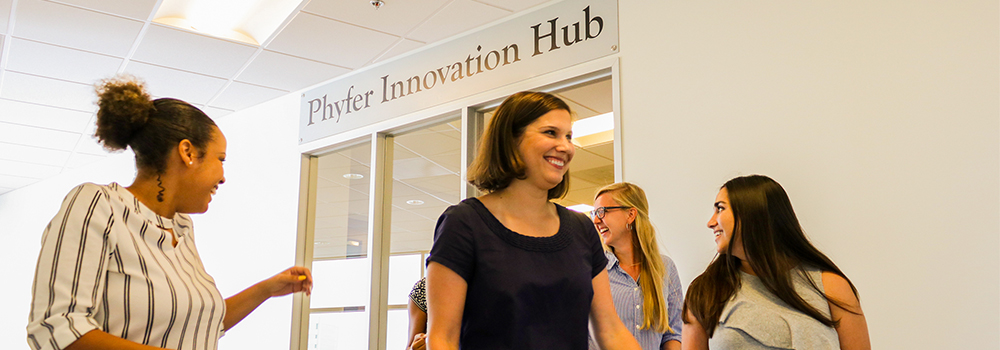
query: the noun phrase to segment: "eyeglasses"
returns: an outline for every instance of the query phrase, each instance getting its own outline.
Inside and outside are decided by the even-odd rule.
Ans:
[[[592,217],[596,217],[600,219],[604,218],[608,210],[617,209],[627,209],[631,207],[625,206],[609,206],[607,207],[598,207],[591,211],[591,215]]]

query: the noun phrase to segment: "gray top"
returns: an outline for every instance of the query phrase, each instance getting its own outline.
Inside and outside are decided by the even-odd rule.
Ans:
[[[727,303],[720,316],[720,320],[712,338],[709,339],[709,347],[714,350],[796,349],[822,350],[827,349],[840,349],[838,334],[834,328],[828,327],[811,317],[792,308],[768,291],[756,276],[741,272],[741,288],[733,298]],[[811,279],[819,289],[823,290],[821,271],[815,268],[805,267],[805,276],[799,268],[792,271],[792,279],[795,290],[808,303],[825,315],[830,316],[829,304],[823,296],[811,287],[807,278]]]

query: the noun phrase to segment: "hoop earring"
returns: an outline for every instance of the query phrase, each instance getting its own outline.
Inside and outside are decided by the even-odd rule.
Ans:
[[[627,223],[627,229],[631,231],[632,229],[632,225],[631,223]]]

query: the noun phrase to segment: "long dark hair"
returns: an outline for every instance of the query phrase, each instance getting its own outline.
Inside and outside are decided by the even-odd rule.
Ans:
[[[706,331],[710,338],[713,334],[725,305],[741,286],[739,268],[742,263],[748,263],[759,279],[768,290],[791,307],[831,327],[836,326],[837,322],[810,305],[794,290],[790,275],[806,265],[814,266],[822,271],[835,273],[848,281],[857,298],[858,294],[854,285],[834,263],[808,241],[795,215],[786,192],[776,181],[764,175],[751,175],[731,179],[723,186],[728,192],[731,210],[735,220],[733,237],[739,236],[742,241],[744,253],[748,261],[744,262],[732,255],[735,239],[731,238],[726,253],[718,255],[702,274],[692,281],[686,293],[683,316],[685,323],[691,323],[687,316],[688,310]],[[847,309],[841,301],[831,299],[811,280],[807,279],[812,288],[834,305]]]
[[[570,107],[557,97],[545,92],[517,92],[502,102],[483,134],[476,157],[469,168],[468,182],[482,191],[489,192],[499,191],[509,186],[513,179],[526,179],[526,168],[518,152],[518,146],[527,126],[540,117],[554,110],[565,110],[570,113]],[[548,199],[562,198],[569,189],[569,172],[567,171],[558,185],[548,191]]]

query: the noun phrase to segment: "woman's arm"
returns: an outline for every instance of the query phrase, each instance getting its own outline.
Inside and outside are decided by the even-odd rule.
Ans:
[[[681,335],[683,328],[683,324],[681,315],[683,307],[683,294],[677,269],[674,263],[669,257],[663,256],[665,266],[667,271],[664,283],[667,287],[665,291],[664,299],[667,303],[668,319],[669,326],[673,331],[673,333],[665,333],[663,336],[663,342],[661,346],[661,350],[681,350]]]
[[[614,308],[607,271],[603,269],[599,274],[592,279],[592,286],[594,293],[590,315],[590,320],[593,327],[596,340],[601,349],[628,349],[641,350],[640,345],[622,323]]]
[[[224,330],[229,330],[248,315],[267,299],[274,296],[282,296],[291,293],[305,291],[307,295],[311,293],[312,279],[309,269],[295,266],[256,284],[225,300],[226,304],[226,312],[223,321]]]
[[[417,306],[412,299],[409,299],[407,308],[409,317],[409,323],[408,342],[407,349],[416,350],[421,350],[425,348],[425,341],[423,337],[419,338],[415,336],[426,333],[427,325],[427,314]]]
[[[468,286],[466,280],[450,269],[436,262],[431,262],[427,267],[428,325],[427,345],[430,350],[457,350],[459,346],[459,340],[466,296]]]
[[[707,333],[703,328],[699,322],[689,310],[686,316],[686,321],[682,330],[682,341],[681,345],[683,350],[709,350]]]
[[[98,329],[95,329],[85,334],[65,348],[65,350],[102,350],[106,349],[127,350],[163,350],[160,348],[144,345],[114,336]]]
[[[823,289],[827,297],[842,304],[844,308],[829,302],[832,320],[839,322],[836,328],[842,350],[870,350],[871,346],[866,321],[859,302],[847,280],[841,276],[831,272],[822,272]]]

